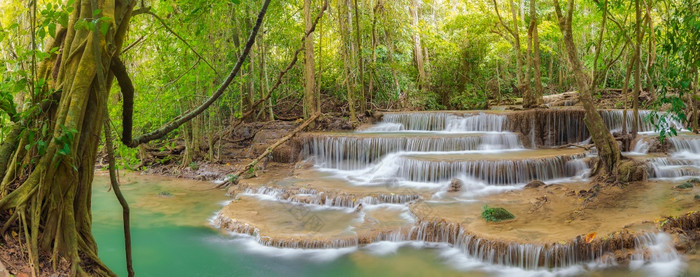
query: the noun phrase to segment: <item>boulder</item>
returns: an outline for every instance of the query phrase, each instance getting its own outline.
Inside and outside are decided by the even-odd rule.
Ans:
[[[546,184],[541,181],[537,180],[534,180],[530,182],[525,186],[526,189],[537,188],[545,185]]]
[[[448,192],[457,192],[461,191],[464,185],[462,181],[459,179],[455,178],[451,180],[448,190]]]

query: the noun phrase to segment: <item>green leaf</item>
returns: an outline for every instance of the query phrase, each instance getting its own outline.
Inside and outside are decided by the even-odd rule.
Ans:
[[[49,23],[48,26],[48,30],[50,35],[55,38],[56,34],[56,24],[54,23]]]
[[[109,29],[110,24],[108,22],[102,21],[101,20],[100,27],[100,32],[103,36],[106,35]]]
[[[93,17],[98,15],[101,11],[101,9],[97,9],[95,10],[94,10],[92,15]]]

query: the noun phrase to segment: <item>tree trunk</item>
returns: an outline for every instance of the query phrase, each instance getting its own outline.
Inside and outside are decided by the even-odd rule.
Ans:
[[[639,114],[638,110],[639,106],[639,97],[641,89],[641,46],[643,35],[641,28],[641,15],[640,0],[635,0],[636,20],[635,33],[636,31],[635,56],[636,56],[635,63],[635,67],[634,76],[635,80],[632,103],[633,103],[633,122],[631,134],[634,139],[637,136],[639,123]]]
[[[60,101],[23,127],[36,130],[42,126],[48,127],[46,132],[30,141],[27,137],[21,137],[8,168],[3,172],[4,178],[0,186],[0,218],[4,219],[8,212],[19,213],[20,222],[14,231],[26,239],[29,261],[38,276],[40,252],[51,254],[51,261],[55,267],[62,258],[71,263],[71,275],[85,275],[86,265],[90,265],[91,275],[115,275],[97,257],[97,246],[91,232],[92,226],[90,205],[92,184],[97,148],[102,127],[112,75],[108,69],[112,54],[120,51],[124,41],[124,37],[135,1],[128,4],[123,1],[100,1],[99,5],[94,5],[97,1],[81,0],[75,2],[67,27],[59,29],[56,40],[46,46],[58,46],[61,53],[72,53],[59,58],[55,53],[36,70],[38,79],[48,80],[48,84],[40,89],[45,92],[60,91]],[[89,21],[103,16],[114,18],[105,36],[96,29],[74,28],[76,22]],[[37,141],[43,141],[47,147],[40,149],[35,145]],[[115,51],[103,51],[103,45],[111,45]],[[52,73],[54,66],[58,68],[56,76]]]
[[[400,108],[406,107],[405,98],[407,97],[403,97],[399,81],[394,62],[394,47],[393,42],[388,31],[389,30],[385,30],[385,34],[387,49],[387,54],[392,74],[392,79],[394,84],[395,94],[395,99],[398,100]]]
[[[633,56],[628,62],[626,67],[625,76],[622,87],[623,103],[623,119],[622,134],[627,134],[628,131],[626,122],[627,122],[628,113],[627,111],[628,107],[629,95],[628,96],[629,88],[629,79],[631,78],[632,68],[634,66],[636,57]]]
[[[533,55],[533,60],[534,94],[533,93],[534,103],[533,101],[534,106],[539,106],[543,104],[543,89],[541,79],[541,72],[540,53],[538,31],[537,14],[535,4],[535,0],[530,0],[530,33],[532,34],[533,46],[533,50],[531,54]]]
[[[319,70],[318,68],[317,82],[315,94],[316,102],[316,111],[321,113],[321,95],[322,77],[323,73],[322,60],[323,55],[322,53],[323,31],[322,18],[319,22],[319,32],[318,55],[318,64]]]
[[[363,114],[366,110],[366,100],[364,82],[364,64],[362,52],[362,48],[360,28],[359,13],[358,5],[356,0],[354,0],[355,24],[355,29],[357,50],[356,50],[358,61],[358,67],[360,79],[359,82],[360,91],[359,95],[360,105],[360,113]]]
[[[568,0],[567,16],[565,18],[562,12],[558,0],[554,0],[555,9],[559,22],[560,29],[563,33],[563,40],[565,44],[568,58],[571,64],[577,86],[579,90],[579,97],[584,107],[585,112],[584,121],[591,135],[593,141],[598,151],[598,156],[605,172],[611,176],[616,174],[618,164],[621,158],[620,150],[614,138],[604,123],[600,114],[598,113],[592,100],[593,89],[590,78],[584,70],[580,60],[576,52],[576,48],[573,39],[571,23],[573,15],[574,5],[574,0]]]
[[[352,56],[352,44],[349,37],[351,26],[349,26],[350,22],[350,16],[346,16],[349,7],[346,1],[343,5],[343,1],[338,1],[338,12],[339,26],[342,45],[341,53],[343,60],[343,69],[344,81],[346,88],[349,113],[349,119],[351,123],[356,124],[358,123],[355,109],[354,94],[354,77],[351,72]]]
[[[368,93],[369,97],[369,102],[371,103],[373,102],[374,88],[374,79],[376,75],[376,57],[377,37],[376,28],[377,16],[376,14],[378,9],[380,9],[382,5],[381,0],[379,0],[373,8],[372,18],[371,33],[371,40],[372,44],[371,49],[372,50],[371,55],[371,67],[369,79]]]
[[[532,29],[528,28],[527,44],[526,53],[526,67],[524,81],[525,83],[520,89],[522,93],[523,101],[523,108],[531,108],[535,106],[535,102],[534,91],[531,80],[531,75],[530,75],[534,68],[533,64],[532,45]],[[530,26],[532,28],[532,20]]]
[[[413,39],[413,46],[414,58],[418,74],[419,80],[418,78],[419,88],[424,92],[428,92],[428,83],[425,70],[424,63],[420,34],[419,23],[419,13],[420,5],[418,0],[412,0],[410,7],[409,7],[412,19]]]
[[[656,91],[654,85],[654,76],[653,71],[656,58],[656,44],[653,19],[651,13],[653,2],[652,0],[647,1],[647,11],[646,15],[648,22],[648,26],[649,30],[648,37],[649,44],[647,64],[646,70],[647,76],[648,90],[650,97],[650,102],[655,102],[656,98]]]
[[[515,45],[514,49],[516,54],[516,75],[518,88],[522,89],[524,85],[523,75],[523,71],[521,48],[519,33],[518,21],[517,14],[517,9],[513,0],[509,0],[511,8],[512,19],[513,23],[513,34]]]
[[[303,110],[304,118],[308,119],[316,112],[315,91],[315,76],[313,37],[313,33],[309,33],[304,42],[305,47],[304,54],[305,52],[304,69],[304,93]],[[312,24],[311,4],[312,0],[304,0],[304,12],[305,32],[309,32]]]

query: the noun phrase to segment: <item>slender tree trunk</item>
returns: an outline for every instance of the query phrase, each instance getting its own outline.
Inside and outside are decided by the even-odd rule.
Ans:
[[[593,102],[592,96],[594,85],[591,84],[590,78],[584,70],[581,62],[576,52],[576,48],[573,39],[573,35],[571,23],[573,15],[574,5],[574,0],[569,0],[566,17],[563,14],[558,0],[554,0],[555,9],[559,22],[560,29],[563,33],[563,38],[566,48],[566,52],[572,67],[577,86],[579,90],[579,97],[584,107],[585,113],[584,121],[591,135],[593,141],[598,151],[598,157],[606,173],[611,175],[615,175],[617,171],[617,167],[621,157],[620,151],[617,143],[604,123]]]
[[[305,44],[304,77],[304,99],[303,104],[304,118],[308,119],[315,113],[317,104],[315,101],[315,71],[314,60],[313,33],[309,33],[304,43]],[[304,12],[305,32],[309,32],[312,24],[311,4],[312,0],[304,0]]]
[[[532,45],[532,29],[529,28],[528,31],[527,41],[526,56],[526,67],[524,80],[525,84],[521,88],[523,99],[523,108],[531,108],[535,106],[534,89],[532,86],[531,75],[530,75],[534,68],[533,64]],[[529,25],[532,27],[532,24]]]
[[[628,57],[629,62],[627,64],[625,72],[625,76],[622,87],[623,103],[623,125],[622,134],[627,134],[628,130],[627,129],[627,124],[626,124],[628,116],[628,110],[627,112],[628,107],[629,95],[628,96],[629,88],[629,81],[631,77],[632,69],[635,63],[636,57],[633,56],[630,60]]]
[[[539,106],[543,104],[543,89],[541,79],[541,73],[540,52],[538,31],[537,14],[535,4],[535,0],[530,0],[530,33],[532,33],[533,45],[533,49],[532,53],[533,57],[533,64],[534,86],[534,105]]]
[[[372,44],[371,49],[372,50],[371,57],[371,67],[369,79],[369,85],[368,89],[369,101],[371,103],[373,102],[374,90],[374,79],[376,75],[376,57],[377,37],[376,28],[377,16],[376,14],[378,9],[380,9],[382,4],[380,0],[379,0],[373,8],[372,16],[371,37]]]
[[[413,0],[409,8],[411,13],[413,34],[413,48],[415,64],[418,71],[419,82],[419,86],[423,92],[428,92],[428,84],[424,62],[422,49],[421,42],[419,24],[419,15],[420,5],[418,0]]]
[[[264,37],[264,32],[261,32],[258,38],[257,44],[258,46],[258,52],[260,57],[259,74],[259,99],[265,99],[267,87],[265,85],[265,58],[266,54],[265,52]],[[260,110],[262,115],[260,119],[264,120],[266,119],[266,114],[267,106],[265,101],[260,104]],[[273,120],[271,118],[267,118],[269,120]]]
[[[518,88],[522,89],[524,85],[523,74],[523,63],[521,49],[521,45],[520,41],[518,21],[517,14],[517,9],[513,0],[509,0],[511,8],[512,19],[513,23],[513,35],[515,44],[516,62],[516,75]]]
[[[642,42],[643,34],[641,30],[641,15],[640,0],[635,0],[636,23],[635,28],[636,35],[635,52],[636,59],[635,60],[635,67],[634,76],[635,80],[633,96],[633,121],[632,130],[631,132],[634,139],[637,136],[639,123],[639,114],[638,110],[639,106],[639,97],[641,89],[641,46]]]
[[[359,95],[360,105],[360,113],[364,114],[366,110],[366,102],[364,79],[364,62],[362,52],[362,48],[360,28],[359,13],[358,5],[356,0],[354,0],[355,24],[355,30],[357,50],[358,66],[359,74],[360,78],[359,83],[360,91]]]
[[[344,82],[346,87],[348,106],[350,117],[349,119],[352,124],[357,124],[358,122],[356,115],[354,97],[354,78],[351,71],[352,57],[352,49],[349,35],[351,28],[348,14],[347,12],[348,8],[347,1],[343,5],[343,1],[338,1],[338,14],[340,34],[342,43],[341,52],[343,59],[343,68]]]
[[[318,68],[316,91],[315,90],[316,96],[315,94],[316,102],[316,111],[320,113],[321,111],[321,88],[322,84],[323,66],[322,60],[323,56],[322,48],[323,38],[323,17],[319,22],[319,32],[318,55],[318,64],[319,70]]]
[[[698,73],[698,69],[696,67],[692,67],[691,80],[693,75],[695,76],[695,83],[691,82],[692,86],[690,93],[691,103],[692,107],[691,112],[692,110],[692,129],[696,134],[700,132],[699,126],[700,118],[700,114],[698,110],[698,100],[697,100],[700,95],[700,73]]]
[[[654,86],[654,76],[653,71],[656,58],[656,47],[654,27],[653,18],[651,15],[653,0],[647,0],[647,9],[646,14],[648,22],[648,38],[649,44],[648,48],[647,70],[646,68],[648,86],[648,90],[650,97],[650,101],[653,102],[656,100],[656,90]]]
[[[397,73],[396,71],[394,57],[393,58],[394,52],[394,47],[393,42],[388,31],[385,31],[387,50],[388,59],[390,66],[392,74],[393,84],[394,82],[395,96],[396,100],[399,100],[399,107],[406,107],[405,98],[407,97],[403,97]]]

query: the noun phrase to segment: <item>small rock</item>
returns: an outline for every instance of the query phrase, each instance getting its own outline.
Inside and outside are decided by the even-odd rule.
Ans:
[[[546,186],[544,185],[546,184],[541,181],[538,180],[534,180],[530,182],[524,187],[527,189],[533,188],[537,188],[542,186]]]
[[[454,178],[450,183],[450,185],[448,189],[448,192],[457,192],[461,191],[463,187],[463,183],[460,179]]]

